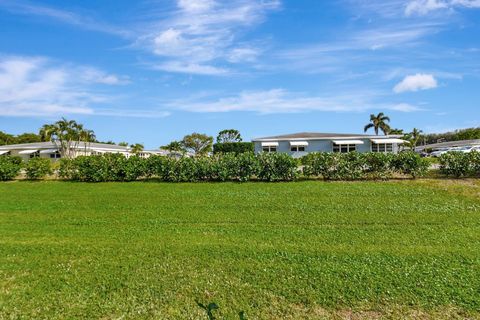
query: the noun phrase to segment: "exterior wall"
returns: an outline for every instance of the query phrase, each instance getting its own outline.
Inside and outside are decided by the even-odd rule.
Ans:
[[[277,152],[286,153],[290,154],[294,157],[301,157],[311,152],[333,152],[333,140],[318,140],[306,140],[310,144],[305,148],[305,152],[292,152],[291,150],[290,141],[275,141],[279,143],[277,148]],[[356,151],[362,153],[371,151],[371,143],[370,139],[359,139],[355,138],[355,140],[361,140],[365,143],[357,146]],[[261,141],[254,141],[255,149],[255,153],[259,153],[263,151]],[[393,153],[398,153],[399,149],[399,144],[393,144]]]

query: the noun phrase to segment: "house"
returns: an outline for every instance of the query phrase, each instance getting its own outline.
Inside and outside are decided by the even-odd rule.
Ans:
[[[18,156],[27,161],[28,159],[36,157],[47,158],[51,159],[54,161],[61,158],[58,145],[52,142],[40,142],[36,143],[32,143],[9,145],[0,146],[0,155],[7,155]],[[109,144],[97,143],[92,143],[76,142],[71,144],[73,157],[84,155],[100,155],[106,153],[117,153],[122,154],[128,157],[133,155],[128,146],[121,146]],[[138,155],[145,158],[153,154],[159,154],[159,151],[141,151]]]
[[[343,153],[355,151],[360,152],[373,152],[396,153],[399,151],[399,146],[406,141],[400,139],[401,135],[393,135],[383,136],[360,134],[319,133],[305,132],[303,133],[298,133],[260,138],[253,139],[256,153],[265,152],[281,152],[290,154],[295,157],[300,157],[310,152],[339,152]]]

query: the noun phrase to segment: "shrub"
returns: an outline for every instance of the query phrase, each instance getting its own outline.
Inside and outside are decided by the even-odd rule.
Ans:
[[[459,152],[449,152],[441,155],[439,159],[440,165],[440,169],[441,173],[449,176],[453,176],[457,178],[466,177],[480,174],[480,153],[473,151],[469,153]]]
[[[426,174],[430,165],[428,161],[423,158],[418,154],[414,152],[401,152],[393,157],[392,163],[394,170],[401,174],[410,175],[415,179],[416,177],[420,177]]]
[[[2,181],[11,180],[18,176],[22,167],[22,160],[20,157],[8,156],[0,156],[0,180]]]
[[[374,179],[381,179],[385,180],[391,177],[393,172],[392,163],[396,155],[388,153],[374,153],[372,152],[364,154],[366,177]]]
[[[274,181],[288,181],[295,180],[298,175],[298,161],[289,155],[284,153],[262,153],[257,156],[259,163],[258,179],[260,180],[273,182]]]
[[[147,164],[145,160],[137,156],[133,156],[128,158],[121,154],[106,154],[97,156],[80,156],[72,160],[64,159],[60,161],[59,175],[64,178],[73,180],[91,182],[120,181],[133,181],[139,178],[147,175]]]
[[[356,180],[369,178],[378,179],[385,179],[390,178],[393,172],[397,172],[415,177],[423,175],[428,168],[428,163],[418,155],[412,152],[408,152],[397,154],[371,153],[362,153],[352,152],[350,153],[312,153],[306,156],[302,160],[303,164],[305,165],[303,171],[306,176],[322,177],[326,180]]]
[[[25,168],[25,172],[27,179],[33,180],[40,179],[44,178],[45,176],[53,174],[52,173],[52,165],[50,159],[36,157],[31,159],[26,163]]]
[[[254,152],[254,144],[250,142],[230,142],[226,143],[218,143],[214,144],[213,148],[213,152],[214,154],[223,153],[233,153],[237,154]]]
[[[327,180],[356,180],[364,178],[364,160],[362,154],[355,152],[349,153],[312,153],[306,156],[303,162],[305,165],[303,171],[306,176],[320,176]]]

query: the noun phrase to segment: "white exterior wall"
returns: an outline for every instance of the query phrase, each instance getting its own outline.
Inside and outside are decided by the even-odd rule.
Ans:
[[[277,152],[287,153],[295,157],[301,157],[311,152],[333,152],[333,140],[331,139],[304,140],[298,139],[293,140],[283,141],[268,140],[270,142],[278,142]],[[362,153],[371,151],[371,143],[370,138],[355,138],[355,140],[360,140],[364,142],[363,144],[356,145],[356,151]],[[305,152],[292,152],[291,150],[290,141],[301,141],[308,141],[308,146],[305,147]],[[263,151],[262,145],[262,141],[254,141],[255,149],[255,153],[259,153]],[[393,144],[393,153],[398,153],[399,149],[399,144]],[[343,140],[339,138],[334,140]]]

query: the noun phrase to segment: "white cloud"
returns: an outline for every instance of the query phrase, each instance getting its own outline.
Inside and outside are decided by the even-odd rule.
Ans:
[[[211,9],[215,6],[215,2],[212,0],[178,0],[178,6],[184,10],[186,11],[193,12],[203,12],[207,11]]]
[[[235,48],[231,50],[228,54],[227,60],[232,63],[251,62],[255,61],[260,54],[259,50],[255,48],[243,47],[245,48]]]
[[[76,26],[83,29],[111,34],[124,37],[128,37],[131,36],[131,32],[126,29],[97,21],[83,14],[78,14],[70,11],[58,9],[46,6],[35,4],[28,1],[17,0],[15,1],[10,1],[0,0],[0,8],[16,14],[37,16],[44,17],[64,23]]]
[[[254,112],[262,114],[285,113],[294,113],[314,111],[331,112],[360,112],[373,109],[385,110],[385,109],[404,112],[410,112],[420,110],[417,108],[406,104],[392,105],[375,103],[374,101],[377,95],[369,92],[361,93],[340,94],[335,96],[308,96],[303,94],[290,92],[286,90],[278,88],[264,91],[245,91],[235,96],[211,98],[200,97],[175,101],[167,104],[169,108],[192,112],[212,113],[229,112]]]
[[[405,8],[405,14],[408,16],[415,14],[422,15],[424,15],[432,11],[438,10],[441,9],[448,8],[448,4],[445,1],[441,0],[415,0],[410,2],[409,2]]]
[[[423,109],[418,107],[407,103],[401,103],[399,104],[395,104],[388,108],[390,110],[402,112],[413,112],[425,110]]]
[[[169,18],[149,27],[154,31],[140,37],[139,43],[148,48],[156,55],[163,59],[162,63],[155,64],[156,68],[171,72],[180,72],[196,74],[207,74],[211,75],[224,74],[227,69],[215,67],[218,62],[231,63],[252,62],[261,51],[252,46],[238,46],[236,42],[239,35],[239,31],[258,23],[262,21],[268,11],[278,8],[280,4],[279,0],[234,0],[230,1],[198,0],[177,0],[178,10],[172,12]]]
[[[426,90],[435,88],[438,86],[437,81],[433,75],[429,74],[424,74],[418,73],[416,74],[407,76],[399,83],[393,89],[395,93],[400,93],[404,92],[411,91],[415,92],[421,90]]]
[[[125,85],[130,83],[130,80],[128,76],[121,76],[113,74],[108,74],[102,71],[95,68],[89,67],[80,67],[77,72],[81,79],[89,83],[96,83],[108,85]]]
[[[480,8],[480,0],[412,0],[406,5],[405,10],[405,15],[407,16],[418,15],[423,16],[429,14],[430,12],[437,11],[443,9],[453,9],[457,7],[474,8]]]
[[[192,74],[207,75],[214,75],[216,76],[221,75],[225,75],[229,73],[229,70],[222,68],[216,67],[211,65],[205,64],[190,63],[181,61],[170,61],[160,64],[154,65],[153,68],[156,69],[171,72]]]
[[[63,64],[44,58],[34,57],[0,56],[0,116],[58,116],[79,114],[84,115],[101,115],[139,117],[161,117],[168,116],[169,112],[161,111],[144,111],[140,109],[129,110],[125,109],[117,109],[113,110],[102,108],[105,103],[111,103],[116,98],[111,95],[98,93],[98,84],[113,85],[123,84],[124,77],[109,74],[91,67],[75,66]]]

